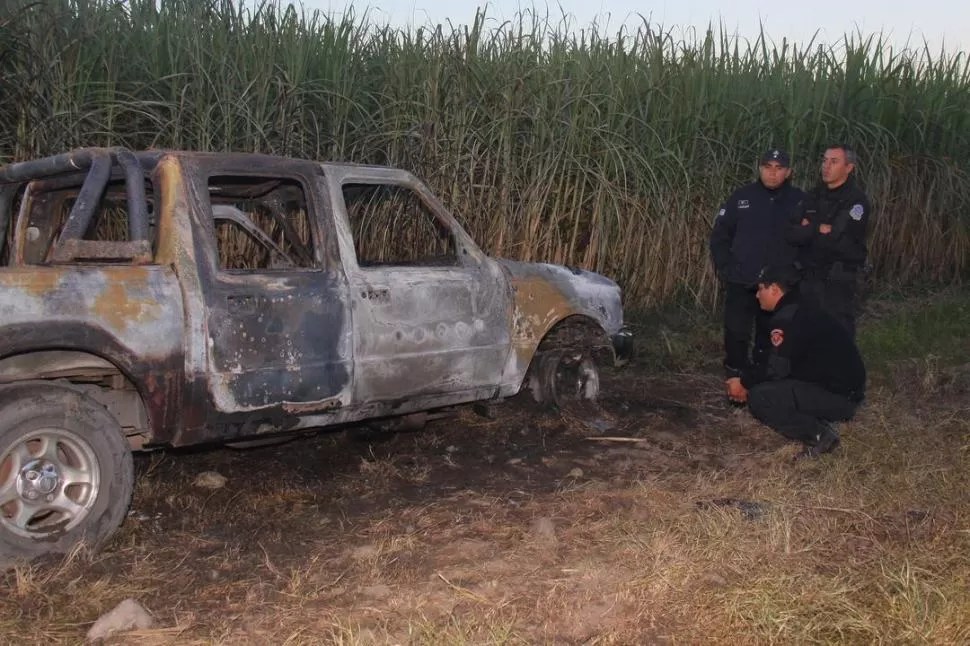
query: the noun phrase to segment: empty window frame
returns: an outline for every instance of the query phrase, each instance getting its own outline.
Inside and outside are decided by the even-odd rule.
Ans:
[[[443,267],[460,265],[460,260],[454,235],[425,203],[415,191],[407,187],[393,184],[345,183],[341,188],[353,237],[358,264],[362,267],[397,266],[414,267]]]
[[[56,183],[55,187],[30,191],[23,255],[25,264],[49,264],[65,224],[77,200],[83,176],[73,185],[66,181]],[[118,243],[97,248],[94,253],[80,254],[71,261],[86,264],[124,264],[133,260],[129,254],[134,250],[125,244],[130,242],[128,197],[125,181],[121,178],[109,180],[96,205],[91,219],[80,238],[83,242]],[[154,243],[156,231],[155,195],[151,181],[145,178],[145,192],[149,222],[149,239]],[[32,186],[46,186],[54,183],[38,182]]]
[[[259,176],[218,175],[209,178],[208,189],[214,221],[219,268],[226,271],[242,272],[305,269],[317,267],[306,192],[301,182],[292,178]]]

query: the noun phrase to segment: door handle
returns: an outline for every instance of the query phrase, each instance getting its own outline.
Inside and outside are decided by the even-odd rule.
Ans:
[[[390,293],[388,288],[380,287],[364,287],[361,291],[361,299],[380,304],[390,303]]]

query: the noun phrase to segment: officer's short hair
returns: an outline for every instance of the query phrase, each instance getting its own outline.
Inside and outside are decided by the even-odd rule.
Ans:
[[[764,285],[776,284],[780,286],[784,292],[788,292],[798,284],[800,280],[800,271],[793,265],[769,265],[762,268],[758,277],[758,283]]]
[[[826,150],[842,150],[845,156],[847,164],[858,165],[858,155],[854,148],[847,144],[843,143],[835,143],[826,147]]]

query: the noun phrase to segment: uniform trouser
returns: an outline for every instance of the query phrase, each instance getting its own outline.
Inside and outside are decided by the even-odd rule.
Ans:
[[[771,314],[760,309],[756,295],[756,291],[744,285],[735,283],[727,283],[725,288],[724,325],[725,369],[728,376],[736,376],[752,363],[749,357],[753,326],[755,330],[754,363],[758,363],[770,348],[770,330],[768,326]]]
[[[754,417],[785,437],[812,445],[825,428],[825,422],[848,420],[854,415],[858,404],[845,396],[831,392],[816,384],[792,379],[765,382],[754,386],[748,393],[748,407]]]
[[[839,280],[814,277],[807,277],[802,281],[800,289],[803,296],[808,298],[823,310],[831,314],[850,334],[854,339],[855,335],[856,301],[856,293],[857,289],[855,280],[845,279]]]

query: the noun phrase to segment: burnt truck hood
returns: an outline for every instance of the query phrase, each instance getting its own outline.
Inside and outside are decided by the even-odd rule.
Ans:
[[[496,259],[510,274],[513,285],[518,288],[519,283],[532,284],[536,281],[543,281],[560,294],[567,309],[572,309],[573,313],[587,316],[596,320],[609,335],[617,334],[623,326],[622,300],[620,287],[612,280],[600,274],[582,269],[546,263],[533,263],[502,259]]]

